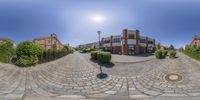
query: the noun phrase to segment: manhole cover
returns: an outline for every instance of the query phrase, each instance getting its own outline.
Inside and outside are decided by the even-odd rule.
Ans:
[[[182,76],[178,74],[174,74],[173,72],[173,74],[169,74],[165,76],[165,79],[170,82],[177,82],[182,80]]]

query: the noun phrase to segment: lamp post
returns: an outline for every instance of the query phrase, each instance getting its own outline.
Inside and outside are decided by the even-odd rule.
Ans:
[[[101,31],[97,31],[99,40],[99,50],[100,48],[100,44],[101,46],[100,39]]]
[[[101,31],[97,31],[99,40],[99,52],[100,50],[100,44],[101,46],[100,39]],[[100,69],[101,75],[103,73],[102,70],[102,68],[100,64]]]

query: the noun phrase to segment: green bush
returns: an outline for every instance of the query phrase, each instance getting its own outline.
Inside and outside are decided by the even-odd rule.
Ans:
[[[43,52],[43,48],[42,47],[38,45],[33,43],[34,42],[24,41],[26,42],[22,42],[17,46],[16,53],[18,57],[25,56],[29,56],[27,57],[34,56],[38,56],[42,54]]]
[[[171,58],[175,58],[176,56],[176,51],[172,50],[170,50],[169,53],[169,57]]]
[[[9,62],[9,58],[7,54],[2,52],[1,50],[0,57],[0,62],[7,63]]]
[[[112,56],[110,52],[104,52],[96,51],[92,51],[91,54],[91,59],[97,60],[98,61],[104,64],[109,64],[111,61]]]
[[[111,62],[111,53],[109,52],[100,52],[100,62],[102,63],[106,63],[107,64]]]
[[[55,60],[64,56],[65,56],[70,53],[66,48],[62,48],[64,49],[58,49],[60,50],[54,49],[49,49],[44,51],[40,57],[39,55],[39,63],[42,63],[50,61]]]
[[[27,66],[36,65],[34,64],[38,63],[38,57],[42,55],[43,51],[43,48],[42,47],[38,45],[33,43],[34,42],[24,41],[26,42],[21,42],[17,47],[16,52],[18,59],[17,63],[16,64],[20,66]]]
[[[37,64],[38,60],[38,57],[36,56],[29,56],[31,57],[27,56],[21,56],[17,62],[16,63],[17,65],[22,66],[29,66]]]
[[[162,53],[162,54],[164,57],[167,56],[168,52],[167,50],[163,50]]]
[[[0,43],[0,62],[7,63],[9,63],[10,59],[11,56],[15,55],[15,49],[13,47],[13,43],[10,41],[8,40],[2,43]]]
[[[162,51],[160,50],[158,50],[155,52],[155,56],[157,59],[161,59],[163,56],[162,55]]]
[[[101,59],[103,59],[103,55],[102,51],[101,51],[97,53],[97,60],[101,62]]]
[[[200,47],[192,46],[186,46],[186,47],[182,52],[187,55],[195,59],[200,61]]]
[[[91,54],[91,59],[96,60],[97,60],[98,51],[92,51]]]

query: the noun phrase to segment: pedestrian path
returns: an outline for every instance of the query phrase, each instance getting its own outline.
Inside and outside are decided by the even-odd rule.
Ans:
[[[55,61],[50,62],[27,68],[20,68],[16,66],[8,64],[0,64],[0,100],[20,99],[29,100],[34,100],[39,99],[44,100],[47,98],[54,100],[68,100],[66,99],[73,100],[79,99],[86,100],[99,100],[104,99],[106,100],[119,98],[130,99],[141,99],[154,100],[157,98],[161,98],[165,100],[172,98],[181,98],[200,99],[200,65],[182,54],[178,54],[178,58],[174,59],[168,59],[168,58],[160,60],[155,59],[150,61],[120,66],[124,68],[115,69],[115,66],[107,71],[104,67],[103,69],[108,76],[108,77],[104,79],[100,79],[95,76],[100,73],[98,67],[96,67],[88,60],[79,53],[75,52],[74,54],[71,54]],[[118,73],[114,72],[117,71]]]

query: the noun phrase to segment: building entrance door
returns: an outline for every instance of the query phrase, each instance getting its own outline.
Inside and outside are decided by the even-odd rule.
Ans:
[[[128,49],[129,55],[134,55],[135,54],[135,50],[134,46],[129,46]]]

